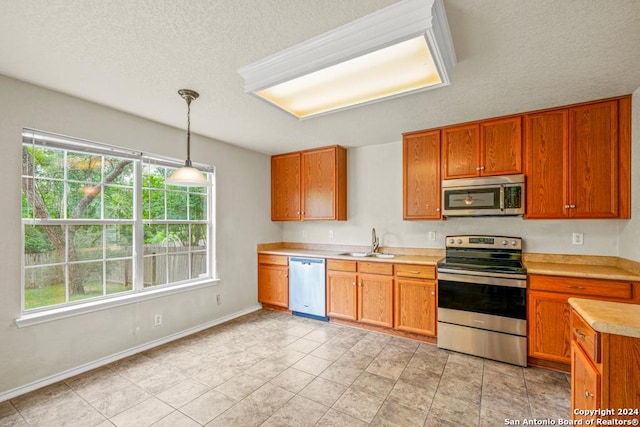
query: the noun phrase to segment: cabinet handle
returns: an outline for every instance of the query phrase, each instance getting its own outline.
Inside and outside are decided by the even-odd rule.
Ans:
[[[442,209],[438,208],[434,211],[439,212],[440,212],[440,210]]]
[[[435,296],[435,291],[431,291],[431,295],[434,296]]]
[[[572,289],[580,289],[582,290],[586,288],[584,286],[568,285],[567,288]]]
[[[587,390],[585,390],[585,397],[588,398],[593,398],[594,396],[595,395],[591,393]]]
[[[410,271],[410,274],[420,274],[420,272],[418,271]]]
[[[356,282],[354,281],[352,284],[353,288],[354,287],[356,286]]]
[[[585,336],[585,334],[579,329],[575,329],[575,332],[576,334],[579,338],[584,340]]]
[[[476,168],[477,171],[481,171],[485,169],[485,168],[484,166],[480,166]]]
[[[576,206],[575,204],[571,204],[570,206],[573,210],[574,208],[575,210]]]

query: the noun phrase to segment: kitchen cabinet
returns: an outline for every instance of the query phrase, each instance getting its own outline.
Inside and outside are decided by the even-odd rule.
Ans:
[[[329,317],[346,320],[355,321],[372,325],[392,328],[393,324],[393,264],[388,263],[329,260],[327,262],[327,312]]]
[[[272,185],[271,189],[272,207],[272,221],[326,220],[347,220],[347,171],[346,148],[338,146],[332,146],[317,149],[279,155],[272,157]]]
[[[608,301],[629,302],[637,300],[638,283],[626,281],[538,275],[530,274],[527,294],[528,326],[528,357],[568,365],[571,361],[571,334],[569,325],[571,309],[568,303],[568,298],[575,297]]]
[[[437,314],[436,291],[436,274],[435,267],[431,266],[404,264],[395,264],[394,302],[394,328],[401,331],[435,337],[436,333]]]
[[[629,207],[629,130],[630,104],[626,97],[617,99],[534,113],[525,115],[526,172],[527,180],[527,218],[629,218]]]
[[[301,191],[301,152],[274,156],[271,159],[271,216],[273,221],[289,221],[301,219],[301,201],[300,197]]]
[[[287,309],[289,305],[288,259],[288,257],[279,255],[258,254],[258,301],[262,303]]]
[[[515,116],[481,121],[470,124],[448,127],[442,129],[442,163],[443,179],[468,178],[472,177],[517,174],[522,173],[522,116]]]
[[[414,219],[441,219],[441,175],[440,170],[441,166],[440,153],[440,130],[418,132],[403,135],[403,219],[407,220]]]
[[[640,338],[596,331],[584,320],[576,310],[571,311],[571,394],[572,414],[574,420],[582,419],[585,424],[587,419],[599,418],[604,419],[631,420],[640,418],[640,394],[637,387],[640,382]],[[609,416],[597,417],[584,417],[575,410],[613,409],[614,413]]]

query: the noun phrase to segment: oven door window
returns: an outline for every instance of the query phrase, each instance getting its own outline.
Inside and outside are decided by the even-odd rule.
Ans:
[[[526,319],[526,289],[522,288],[492,285],[468,283],[445,280],[438,280],[438,307],[465,311],[469,311],[486,314],[521,319]]]

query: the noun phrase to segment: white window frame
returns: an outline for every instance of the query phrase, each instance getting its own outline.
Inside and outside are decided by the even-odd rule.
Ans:
[[[46,146],[90,154],[129,158],[134,162],[133,206],[134,216],[133,220],[104,219],[91,220],[83,219],[22,219],[22,228],[21,245],[22,250],[21,281],[21,316],[16,319],[16,324],[21,327],[124,305],[214,285],[219,282],[217,272],[215,234],[215,169],[211,166],[196,164],[197,168],[207,173],[211,186],[207,188],[207,217],[206,221],[208,236],[206,244],[207,262],[207,277],[203,277],[148,287],[144,286],[143,274],[144,244],[143,225],[154,222],[142,219],[143,164],[152,163],[171,168],[181,167],[184,163],[178,160],[130,150],[90,141],[25,128],[23,129],[21,145],[28,144]],[[133,235],[132,289],[129,291],[47,306],[25,310],[25,226],[34,223],[45,225],[49,224],[64,225],[87,225],[131,224],[133,228]],[[175,220],[179,224],[203,224],[205,221]],[[171,220],[160,220],[160,222],[171,222]]]

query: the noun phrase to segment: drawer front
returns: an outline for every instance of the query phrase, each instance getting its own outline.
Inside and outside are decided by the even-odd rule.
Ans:
[[[341,271],[356,272],[356,262],[352,261],[346,261],[340,260],[328,259],[326,262],[327,270]]]
[[[369,262],[358,262],[358,272],[363,273],[377,274],[384,275],[393,275],[393,264],[389,263]]]
[[[436,270],[435,266],[418,265],[406,264],[395,264],[396,276],[403,277],[411,278],[430,279],[436,279]]]
[[[283,255],[258,254],[258,264],[266,264],[279,265],[288,266],[288,257]]]
[[[624,281],[607,280],[587,279],[557,276],[549,276],[529,275],[529,289],[534,290],[557,292],[580,295],[598,296],[610,298],[628,299],[632,299],[632,283]]]
[[[600,334],[591,328],[575,310],[572,310],[571,315],[571,330],[572,338],[585,352],[595,363],[600,363]]]

